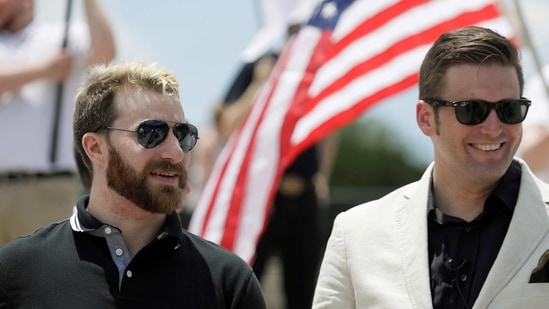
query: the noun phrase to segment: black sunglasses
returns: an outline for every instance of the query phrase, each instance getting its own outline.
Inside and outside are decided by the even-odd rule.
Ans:
[[[166,138],[170,130],[170,127],[166,121],[156,120],[146,120],[139,124],[136,130],[123,129],[112,127],[106,127],[106,129],[123,131],[128,132],[135,132],[137,135],[137,140],[144,148],[153,148],[161,144]],[[184,152],[190,152],[195,146],[199,137],[197,128],[194,125],[186,123],[176,123],[173,127],[173,132],[179,141],[181,147]]]
[[[472,100],[454,101],[452,102],[439,99],[434,99],[428,98],[422,100],[435,107],[444,106],[449,107],[453,107],[455,110],[456,119],[462,124],[467,125],[474,125],[482,123],[488,116],[491,110],[495,109],[497,115],[500,121],[507,124],[516,124],[522,122],[526,117],[531,101],[525,98],[504,100],[493,103],[480,100],[470,99]]]

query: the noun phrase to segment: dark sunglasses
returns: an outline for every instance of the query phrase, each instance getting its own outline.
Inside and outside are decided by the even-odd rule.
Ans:
[[[138,141],[144,148],[153,148],[161,144],[166,138],[170,130],[170,127],[166,121],[156,120],[146,120],[139,124],[136,130],[123,129],[112,127],[106,127],[106,129],[123,131],[128,132],[136,132]],[[184,152],[190,152],[195,146],[199,137],[197,128],[194,125],[186,123],[176,123],[173,127],[173,133],[177,138],[181,147]]]
[[[454,101],[452,102],[439,99],[432,99],[428,98],[423,100],[434,107],[444,106],[449,107],[453,107],[455,110],[456,119],[462,124],[467,125],[474,125],[482,123],[488,116],[491,110],[494,109],[500,121],[507,124],[516,124],[522,122],[526,117],[531,101],[525,98],[503,100],[498,102],[492,103],[480,100],[473,100]]]

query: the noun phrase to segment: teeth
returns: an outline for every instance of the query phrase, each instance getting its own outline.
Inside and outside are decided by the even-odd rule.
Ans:
[[[166,177],[172,177],[176,175],[176,174],[161,173],[159,172],[153,172],[153,174]]]
[[[501,144],[479,144],[481,145],[474,144],[473,147],[480,150],[485,151],[491,151],[498,150],[501,146]]]

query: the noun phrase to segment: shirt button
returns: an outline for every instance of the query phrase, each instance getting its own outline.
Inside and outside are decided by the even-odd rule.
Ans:
[[[118,247],[115,252],[117,256],[119,256],[123,255],[123,250],[119,248]]]
[[[129,279],[130,278],[134,275],[133,274],[129,269],[126,273],[126,275]]]
[[[467,232],[471,232],[472,228],[472,227],[468,225],[468,226],[465,227],[465,231]]]
[[[460,276],[460,280],[463,282],[465,282],[467,279],[468,278],[467,275],[463,274]]]
[[[104,232],[108,235],[110,235],[112,233],[112,229],[110,227],[106,227],[104,230]]]

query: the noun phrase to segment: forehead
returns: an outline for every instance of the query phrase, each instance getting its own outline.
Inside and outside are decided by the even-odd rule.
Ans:
[[[126,88],[117,93],[114,102],[119,118],[130,118],[136,121],[147,119],[155,119],[167,121],[184,122],[185,118],[181,103],[177,95],[173,94],[171,95],[159,93],[155,91],[147,89]]]
[[[482,99],[489,101],[497,101],[508,98],[518,98],[521,94],[519,80],[516,70],[513,66],[506,66],[495,64],[479,65],[463,64],[450,67],[446,73],[444,87],[442,94],[452,100],[469,99],[473,98]]]

